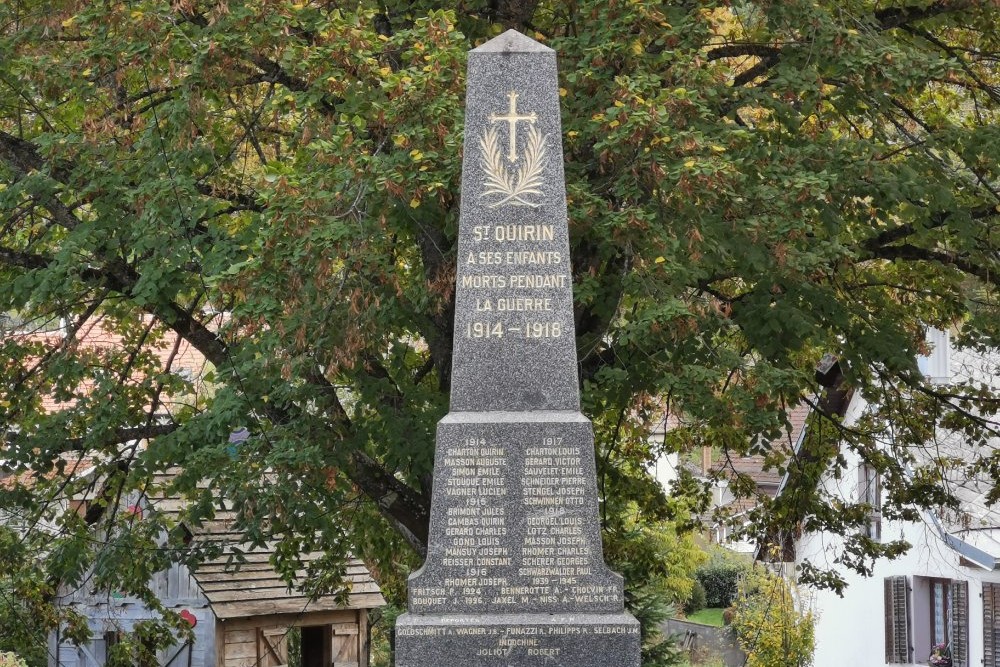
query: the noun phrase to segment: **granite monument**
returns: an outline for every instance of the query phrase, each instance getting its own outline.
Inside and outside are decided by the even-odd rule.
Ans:
[[[556,59],[554,51],[512,29],[469,53],[457,278],[454,353],[450,413],[438,424],[428,552],[424,566],[409,578],[409,608],[396,625],[396,666],[401,667],[514,667],[542,665],[574,667],[638,667],[640,659],[639,623],[623,609],[623,579],[606,567],[601,546],[592,426],[580,411]]]

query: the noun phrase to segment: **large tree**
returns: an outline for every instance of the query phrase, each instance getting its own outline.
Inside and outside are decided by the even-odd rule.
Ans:
[[[57,473],[84,457],[97,471],[66,487],[66,474],[39,475],[30,492],[13,484],[2,502],[29,518],[51,511],[55,494],[90,493],[89,511],[60,519],[58,537],[48,537],[44,574],[52,583],[81,576],[94,557],[113,585],[137,587],[174,552],[141,548],[160,531],[114,511],[120,498],[146,489],[154,472],[178,465],[177,489],[191,494],[190,521],[212,514],[212,496],[229,498],[252,539],[280,533],[289,574],[298,550],[322,546],[334,566],[350,546],[367,555],[398,599],[400,580],[426,544],[434,424],[448,409],[465,52],[508,26],[518,28],[559,52],[579,360],[585,410],[595,421],[610,552],[628,562],[635,510],[655,518],[680,517],[642,472],[659,453],[710,444],[740,453],[781,437],[789,406],[812,400],[817,427],[838,424],[834,403],[813,372],[823,354],[835,354],[843,375],[834,392],[861,391],[890,410],[870,430],[842,433],[882,470],[896,513],[950,500],[944,486],[911,482],[906,455],[880,456],[876,431],[895,417],[915,447],[938,420],[965,421],[972,438],[989,433],[997,397],[968,386],[936,392],[916,369],[926,326],[960,327],[960,345],[1000,344],[999,273],[1000,10],[993,0],[790,0],[782,2],[655,2],[640,0],[305,1],[285,0],[9,0],[0,7],[0,306],[9,315],[0,360],[0,411],[7,471]],[[771,531],[790,529],[803,520],[858,537],[856,566],[897,547],[863,540],[863,512],[831,512],[814,479],[837,459],[835,448],[818,444],[792,470],[793,499],[766,516]],[[171,368],[178,339],[209,361],[209,372],[190,375]],[[660,444],[650,445],[645,432],[663,409],[684,417]],[[97,523],[117,523],[115,544],[95,556],[89,536]],[[117,344],[96,349],[80,341],[96,320]],[[910,400],[930,401],[936,409],[914,414]],[[151,553],[120,568],[123,553]],[[244,427],[250,437],[231,445],[229,435]],[[786,451],[776,447],[769,460],[782,467]]]

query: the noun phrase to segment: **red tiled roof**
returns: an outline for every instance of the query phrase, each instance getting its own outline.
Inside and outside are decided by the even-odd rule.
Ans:
[[[58,478],[71,479],[75,476],[81,476],[87,474],[95,465],[95,460],[88,457],[81,458],[75,453],[65,453],[60,456],[60,460],[65,461],[65,467],[60,471],[57,467],[41,475],[35,472],[25,472],[9,476],[0,480],[0,487],[10,490],[18,487],[31,488],[36,484],[39,478],[50,480]]]
[[[146,350],[154,353],[160,362],[159,372],[186,372],[192,379],[202,376],[206,369],[206,361],[203,355],[173,331],[168,330],[160,336],[155,344],[145,346]],[[83,354],[91,354],[99,359],[110,351],[116,351],[124,347],[125,343],[122,336],[105,328],[103,318],[93,318],[84,324],[77,333],[71,349]],[[12,337],[20,337],[24,340],[39,343],[48,351],[53,350],[66,343],[64,336],[57,332],[29,332],[6,334]],[[49,394],[42,396],[43,409],[48,412],[63,410],[72,407],[74,401],[61,401]],[[76,393],[85,394],[92,389],[92,383],[85,380],[78,385]],[[38,361],[37,357],[24,360],[26,366]]]
[[[767,465],[764,455],[732,456],[723,455],[715,459],[710,471],[726,477],[740,474],[749,476],[755,483],[760,491],[774,498],[780,484],[783,474]],[[778,438],[768,443],[771,449],[790,453],[794,450],[804,431],[810,408],[807,404],[800,404],[787,413],[789,428]]]

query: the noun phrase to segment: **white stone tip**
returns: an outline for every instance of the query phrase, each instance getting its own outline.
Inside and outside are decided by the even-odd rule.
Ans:
[[[473,53],[545,53],[552,52],[552,49],[532,39],[513,29],[511,29],[498,36],[471,51]]]

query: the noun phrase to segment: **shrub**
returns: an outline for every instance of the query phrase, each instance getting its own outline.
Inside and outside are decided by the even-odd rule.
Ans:
[[[720,550],[713,553],[709,561],[698,569],[695,576],[704,588],[706,596],[706,607],[721,608],[729,607],[735,598],[738,590],[738,583],[741,575],[748,570],[748,564],[737,556],[728,554]]]
[[[700,581],[696,579],[693,586],[690,594],[684,605],[684,612],[689,615],[707,607],[707,600],[705,588]]]
[[[732,626],[741,647],[747,655],[746,667],[808,667],[812,664],[814,645],[814,625],[812,613],[804,608],[800,594],[792,584],[762,567],[755,567],[746,573],[741,581],[739,594],[735,600]]]
[[[0,667],[27,667],[26,662],[16,654],[11,652],[0,652]]]

